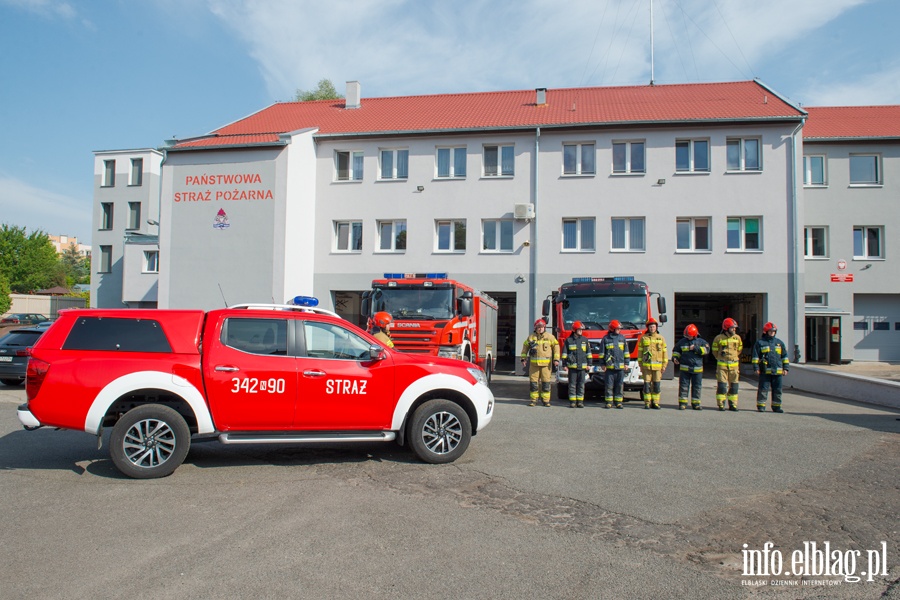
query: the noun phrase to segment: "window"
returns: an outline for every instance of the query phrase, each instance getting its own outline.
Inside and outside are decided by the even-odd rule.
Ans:
[[[112,246],[108,245],[100,245],[100,258],[98,268],[98,273],[110,273],[112,264]]]
[[[142,273],[159,273],[158,263],[159,257],[159,252],[157,249],[152,251],[144,251],[143,269]]]
[[[579,218],[577,219],[563,219],[562,224],[562,251],[591,252],[595,250],[595,220],[592,218]]]
[[[380,179],[385,180],[408,179],[408,150],[404,149],[399,149],[395,150],[380,150],[381,162]]]
[[[131,161],[131,168],[129,184],[131,186],[142,186],[143,158],[133,158]]]
[[[440,252],[464,252],[466,248],[466,220],[446,220],[444,221],[436,221],[436,250]]]
[[[878,322],[873,322],[873,331],[886,331],[890,330],[890,323],[885,321],[880,321]]]
[[[676,172],[710,172],[709,148],[709,144],[708,140],[676,140]]]
[[[115,187],[115,160],[104,160],[104,171],[103,180],[101,184],[104,187]]]
[[[369,354],[370,342],[354,333],[338,325],[330,323],[305,321],[303,325],[303,330],[305,341],[306,355],[311,358],[323,359],[356,360],[367,358]]]
[[[727,249],[733,251],[761,250],[761,218],[757,217],[729,217],[727,220]]]
[[[483,221],[483,238],[482,249],[487,252],[512,252],[513,248],[513,220],[487,220]]]
[[[804,227],[804,238],[805,258],[825,258],[828,256],[827,245],[827,227]]]
[[[135,230],[140,228],[141,220],[141,202],[129,202],[128,205],[129,208],[128,225],[127,229]]]
[[[510,177],[514,175],[514,146],[510,145],[500,146],[484,146],[484,177],[501,176],[508,176]]]
[[[825,160],[825,156],[821,155],[809,155],[803,157],[804,165],[804,185],[811,186],[826,186]]]
[[[384,252],[402,252],[406,250],[407,244],[407,225],[405,220],[399,220],[395,221],[378,221],[379,241],[378,250]]]
[[[437,148],[437,178],[466,178],[466,147]]]
[[[82,317],[77,318],[63,345],[63,350],[81,350],[123,352],[150,352],[171,353],[172,349],[159,322],[151,319],[99,317]]]
[[[810,306],[827,306],[827,294],[823,293],[810,293],[805,295],[805,305]]]
[[[334,225],[335,229],[335,251],[340,252],[360,252],[362,248],[362,221],[336,221]]]
[[[732,171],[761,171],[761,163],[760,140],[756,138],[749,138],[745,139],[726,139],[727,170]]]
[[[611,224],[611,248],[615,251],[641,251],[645,250],[645,241],[644,230],[645,222],[644,218],[613,218]]]
[[[710,242],[710,218],[676,218],[677,251],[708,251],[711,249]]]
[[[855,259],[884,258],[883,245],[883,228],[878,226],[858,226],[853,229],[853,249]]]
[[[363,152],[359,151],[335,151],[335,181],[361,181],[363,178]]]
[[[563,173],[566,175],[595,175],[595,145],[592,143],[583,143],[581,144],[563,144]]]
[[[640,141],[632,142],[613,142],[613,173],[621,174],[644,173],[645,169],[644,158],[644,142]]]
[[[879,166],[879,157],[876,155],[850,155],[849,159],[850,163],[850,185],[881,185],[881,176]]]
[[[101,204],[101,217],[100,230],[111,230],[113,227],[113,222],[114,210],[113,203],[105,202]]]
[[[224,345],[246,353],[271,356],[287,356],[287,332],[289,320],[283,319],[249,318],[227,318],[223,326],[220,336],[221,341]]]
[[[864,322],[854,322],[853,325],[853,329],[859,331],[867,331],[868,329],[868,322],[862,321]]]

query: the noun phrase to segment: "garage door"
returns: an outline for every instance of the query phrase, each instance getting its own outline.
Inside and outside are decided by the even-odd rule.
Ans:
[[[854,299],[854,313],[852,334],[854,351],[853,359],[863,361],[900,361],[900,294],[855,294]]]

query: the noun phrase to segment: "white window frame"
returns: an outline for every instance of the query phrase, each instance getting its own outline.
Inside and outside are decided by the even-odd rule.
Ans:
[[[101,220],[98,229],[104,231],[112,230],[114,225],[114,203],[110,202],[101,202]]]
[[[333,224],[333,252],[337,253],[358,254],[362,252],[363,232],[362,220],[336,220]],[[347,247],[341,247],[343,244],[341,240],[343,228],[346,228],[346,243]]]
[[[592,141],[590,142],[581,142],[563,143],[562,160],[562,175],[566,177],[587,176],[596,176],[596,143]],[[568,148],[574,148],[575,152],[575,160],[574,169],[567,171],[566,158],[566,152]],[[586,154],[590,156],[590,166],[586,168],[584,158]]]
[[[482,228],[481,253],[512,253],[515,245],[514,238],[514,219],[486,219],[482,221]],[[487,236],[486,232],[490,228],[494,229],[493,237],[494,241],[493,247],[487,247]],[[503,247],[504,237],[503,230],[508,228],[508,247]]]
[[[853,226],[853,256],[854,260],[883,260],[885,257],[885,230],[884,226],[867,225]],[[868,234],[867,233],[873,231],[878,233],[878,239],[879,253],[876,255],[870,255],[868,252],[867,234],[863,240],[864,254],[857,254],[857,231]]]
[[[592,253],[596,252],[596,219],[593,217],[585,218],[563,218],[561,226],[561,251],[564,253]],[[574,247],[566,247],[565,230],[567,223],[575,223],[576,231],[575,243]],[[583,231],[586,223],[590,223],[592,231],[592,245],[586,247],[583,238]]]
[[[364,155],[363,151],[357,150],[334,150],[334,182],[362,182],[364,173]],[[342,177],[339,165],[341,155],[346,155],[348,162],[347,177]],[[356,159],[359,159],[358,163]],[[359,168],[357,169],[357,163]]]
[[[742,172],[755,173],[762,172],[763,168],[763,162],[762,141],[760,137],[730,137],[726,139],[726,172]],[[751,141],[756,143],[756,167],[747,167],[747,143]],[[728,155],[730,148],[737,144],[739,155],[737,164],[733,163]]]
[[[379,151],[378,181],[404,181],[408,180],[409,163],[409,152],[408,148],[381,148]],[[399,158],[403,153],[406,157],[406,174],[400,174],[399,169]],[[385,174],[385,156],[386,154],[391,156],[391,172],[387,177]]]
[[[676,217],[676,253],[702,253],[707,254],[712,251],[712,217]],[[689,248],[678,248],[678,223],[687,223],[689,227]],[[698,221],[706,221],[706,248],[697,248],[697,237]]]
[[[467,174],[466,164],[467,162],[467,151],[466,146],[440,146],[435,148],[435,179],[465,179]],[[439,156],[442,151],[448,152],[448,159],[449,163],[447,175],[441,175],[439,168],[440,161]],[[459,150],[462,150],[461,156],[462,158],[462,169],[457,160]]]
[[[459,254],[465,254],[467,245],[466,240],[467,231],[466,224],[466,219],[440,219],[435,220],[434,253]],[[448,248],[441,248],[441,229],[447,226],[449,234],[448,243]],[[458,233],[460,229],[460,224],[462,228],[462,240],[458,239]]]
[[[828,183],[827,164],[827,160],[826,155],[820,154],[810,154],[803,157],[803,183],[804,187],[827,187]],[[814,159],[821,160],[822,182],[813,182],[813,174],[812,163]]]
[[[710,139],[696,138],[698,139],[676,139],[675,144],[676,157],[675,174],[681,174],[692,173],[709,174],[711,171]],[[696,158],[698,155],[696,148],[698,143],[702,143],[706,145],[706,149],[705,153],[706,159],[706,168],[696,168]],[[678,149],[679,145],[687,145],[688,151],[688,163],[687,168],[679,168],[678,163]]]
[[[763,221],[762,216],[729,216],[726,220],[726,252],[734,253],[739,252],[757,253],[763,251]],[[728,234],[729,230],[728,225],[731,220],[738,220],[740,224],[739,233],[740,231],[740,246],[736,248],[728,246]],[[758,248],[747,248],[747,220],[756,220],[758,227]]]
[[[142,209],[141,202],[128,202],[128,221],[126,229],[130,231],[140,229],[141,225],[141,215]]]
[[[610,251],[616,253],[625,253],[646,252],[646,221],[645,217],[612,217],[610,223]],[[614,247],[614,240],[613,225],[619,221],[624,222],[624,243],[623,247]],[[641,223],[641,236],[640,245],[635,245],[632,240],[632,224],[637,222]]]
[[[129,174],[129,186],[136,187],[142,186],[143,164],[143,158],[132,158],[130,162],[131,168]]]
[[[616,140],[612,142],[612,150],[611,173],[618,176],[629,175],[645,175],[646,171],[646,140],[634,139],[636,140]],[[624,170],[616,170],[615,157],[617,146],[625,146],[625,161]],[[640,143],[643,166],[639,171],[632,166],[634,151],[633,146]]]
[[[883,185],[883,181],[882,158],[880,154],[868,152],[870,153],[850,153],[848,160],[848,172],[850,183],[850,187],[879,187]],[[854,158],[870,158],[874,161],[875,176],[873,181],[854,181],[852,177],[853,172],[852,163]]]
[[[807,260],[820,260],[829,258],[829,230],[828,226],[806,226],[804,229],[804,258]],[[823,237],[823,247],[824,249],[822,254],[817,254],[813,253],[814,247],[813,231],[821,229]]]
[[[512,178],[515,174],[515,148],[514,144],[484,144],[483,147],[482,157],[483,161],[482,176],[488,178]],[[497,158],[496,173],[488,173],[487,152],[489,148],[495,148],[497,152]],[[512,152],[512,166],[510,170],[504,171],[504,163],[503,156],[506,151]]]
[[[375,253],[406,253],[406,247],[400,248],[397,247],[397,238],[401,232],[407,233],[407,221],[404,219],[396,219],[392,220],[377,220],[377,232]],[[385,248],[382,243],[385,241],[385,228],[390,227],[389,241],[390,239],[390,247]],[[405,239],[408,244],[408,233]]]
[[[103,160],[104,165],[103,176],[101,184],[101,187],[115,187],[116,159]]]
[[[804,302],[805,306],[812,307],[820,307],[827,306],[827,293],[815,292],[809,292],[805,293]]]
[[[143,253],[143,258],[142,273],[159,273],[159,250],[145,250]]]
[[[98,265],[98,273],[108,274],[112,272],[112,245],[100,245],[100,255]]]

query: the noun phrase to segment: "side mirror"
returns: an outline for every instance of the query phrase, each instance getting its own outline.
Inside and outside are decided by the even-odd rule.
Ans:
[[[360,308],[361,315],[368,318],[371,314],[371,298],[372,292],[370,290],[363,293],[361,297]]]
[[[471,297],[467,298],[464,296],[458,300],[459,308],[459,312],[461,316],[465,317],[469,317],[474,314],[473,305],[473,301]]]
[[[384,348],[378,345],[373,344],[369,348],[369,360],[374,361],[379,361],[385,359],[385,352]]]
[[[666,312],[666,301],[663,296],[659,296],[657,299],[658,313],[661,318]],[[665,321],[660,320],[664,323]]]
[[[660,314],[658,319],[661,324],[662,324],[666,323],[668,319],[666,314]]]
[[[542,315],[545,319],[550,315],[551,300],[548,298],[543,301],[542,306]]]

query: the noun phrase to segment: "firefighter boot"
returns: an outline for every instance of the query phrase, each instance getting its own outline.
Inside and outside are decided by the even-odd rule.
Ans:
[[[570,402],[570,408],[576,408],[577,406],[577,402],[573,400],[571,401]]]
[[[611,409],[613,405],[612,402],[606,402],[604,408],[609,409]]]
[[[652,405],[652,409],[660,410],[660,405],[658,401],[654,401]]]
[[[772,411],[776,413],[782,413],[784,412],[780,405],[778,406],[773,406]]]
[[[583,401],[579,400],[576,404],[577,408],[584,408],[584,404]]]

